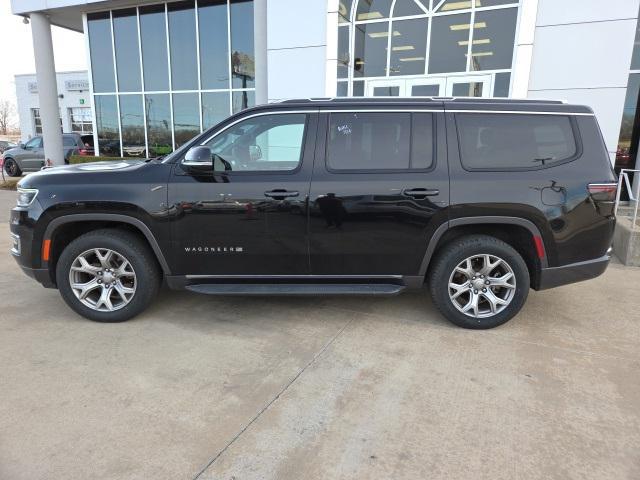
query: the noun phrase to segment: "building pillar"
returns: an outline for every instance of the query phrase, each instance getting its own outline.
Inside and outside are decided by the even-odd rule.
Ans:
[[[58,96],[50,20],[44,13],[31,13],[30,15],[38,91],[40,115],[41,119],[45,162],[49,165],[64,165],[64,157],[62,137],[60,128]]]
[[[268,103],[268,69],[267,46],[267,0],[254,0],[254,38],[255,72],[255,99],[256,105],[259,105]]]

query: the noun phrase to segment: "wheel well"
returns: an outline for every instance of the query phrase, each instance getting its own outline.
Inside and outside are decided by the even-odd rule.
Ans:
[[[526,228],[518,225],[506,224],[473,224],[469,225],[461,225],[448,229],[445,233],[439,240],[429,263],[429,268],[433,265],[433,261],[443,248],[453,240],[462,236],[475,235],[479,234],[492,236],[501,240],[513,247],[523,258],[529,271],[531,286],[537,285],[541,267],[541,263],[537,254],[533,234]]]
[[[153,254],[153,249],[144,234],[135,226],[125,222],[109,221],[83,221],[71,222],[63,224],[54,230],[51,240],[50,255],[50,259],[48,263],[49,274],[54,284],[56,283],[55,273],[58,259],[66,246],[75,239],[91,231],[106,228],[125,231],[135,235],[145,243]],[[158,268],[162,269],[154,252]]]

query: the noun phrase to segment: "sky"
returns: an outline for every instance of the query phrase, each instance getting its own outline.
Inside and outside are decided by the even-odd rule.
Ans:
[[[14,75],[25,73],[35,73],[35,65],[33,57],[33,47],[31,33],[31,26],[23,24],[22,17],[11,15],[10,0],[0,0],[0,34],[3,40],[0,49],[0,100],[8,99],[16,104]],[[52,33],[56,70],[58,71],[87,69],[84,44],[83,34],[53,26]]]

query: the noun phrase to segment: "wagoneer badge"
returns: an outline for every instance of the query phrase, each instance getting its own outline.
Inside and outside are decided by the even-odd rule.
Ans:
[[[185,247],[185,252],[188,253],[238,253],[243,252],[243,247],[219,247],[221,246],[213,247],[209,247],[195,246],[193,247]]]

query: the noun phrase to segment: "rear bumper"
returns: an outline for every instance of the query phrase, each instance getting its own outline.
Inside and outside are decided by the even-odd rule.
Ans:
[[[602,274],[606,269],[610,261],[610,256],[608,252],[606,255],[597,259],[576,263],[558,267],[542,268],[539,279],[539,284],[535,290],[543,290],[595,278]]]

